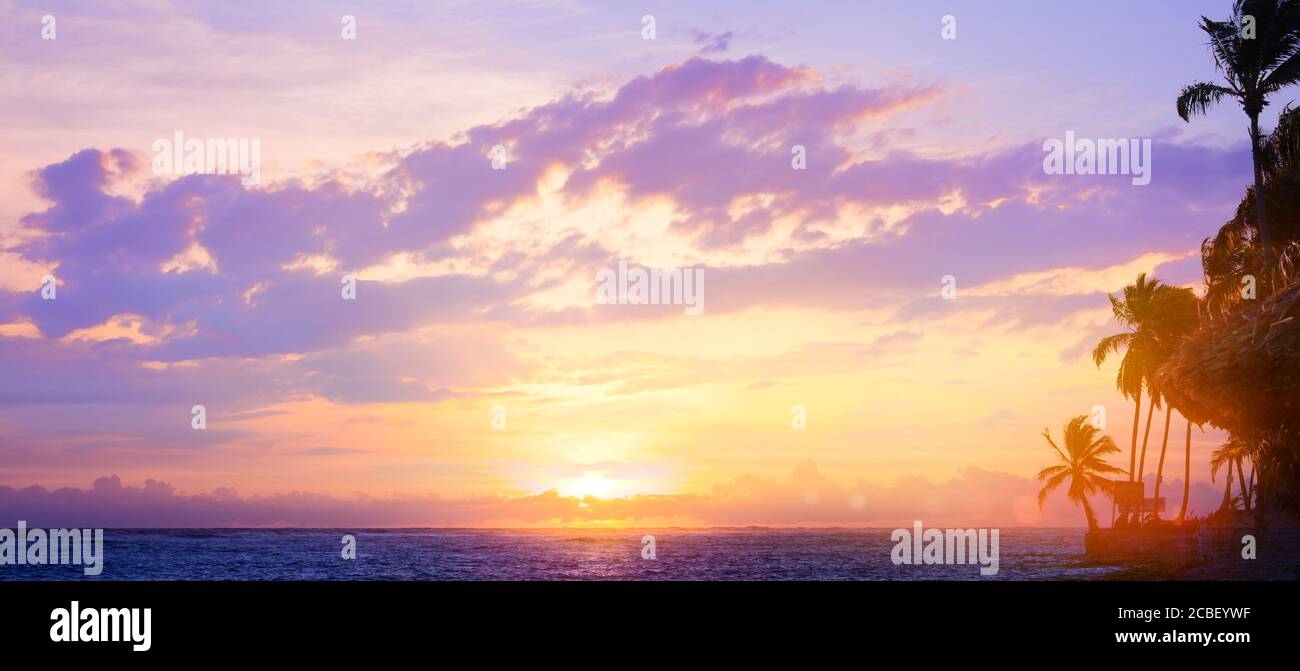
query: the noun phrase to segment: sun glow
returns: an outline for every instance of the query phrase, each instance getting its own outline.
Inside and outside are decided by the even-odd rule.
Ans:
[[[578,498],[610,498],[615,495],[616,483],[597,472],[589,472],[581,476],[569,480],[558,489],[562,496]]]

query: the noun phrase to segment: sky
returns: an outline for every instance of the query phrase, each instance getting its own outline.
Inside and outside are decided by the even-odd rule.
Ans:
[[[1184,124],[1173,104],[1183,84],[1217,78],[1197,18],[1226,16],[1229,2],[1128,3],[956,2],[519,2],[35,3],[0,0],[0,510],[5,518],[126,526],[531,526],[888,525],[896,523],[1083,525],[1083,514],[1057,494],[1040,511],[1033,479],[1055,456],[1040,434],[1101,406],[1125,468],[1134,407],[1114,390],[1115,364],[1092,365],[1091,345],[1117,330],[1106,297],[1146,271],[1171,284],[1200,287],[1199,244],[1231,216],[1251,176],[1245,117],[1230,103]],[[1151,140],[1150,184],[1136,187],[1127,175],[1046,175],[1043,142],[1066,136]],[[699,315],[675,305],[603,305],[595,278],[623,262],[632,267],[699,269],[704,279]],[[156,139],[241,138],[260,143],[260,179],[156,170]],[[1211,484],[1207,456],[1224,435],[1193,429],[1191,510],[1202,515],[1218,506],[1223,478]],[[1185,421],[1174,414],[1163,487],[1172,510],[1181,502]],[[1151,491],[1163,423],[1156,421],[1145,473]],[[45,276],[56,277],[56,299],[41,296]],[[342,298],[344,276],[355,278],[355,301]],[[203,405],[206,428],[194,429],[193,406]],[[1271,128],[1286,91],[1262,121]],[[957,295],[941,297],[947,275]]]

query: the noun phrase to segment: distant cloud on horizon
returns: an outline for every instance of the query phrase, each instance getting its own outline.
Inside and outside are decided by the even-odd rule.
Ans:
[[[708,494],[646,495],[608,499],[565,497],[552,490],[533,495],[512,497],[487,496],[452,499],[437,496],[341,497],[304,491],[244,498],[227,486],[205,494],[181,494],[168,484],[150,479],[140,487],[124,485],[117,476],[99,477],[89,489],[28,487],[21,489],[0,486],[0,528],[24,519],[30,527],[159,528],[278,527],[340,528],[437,526],[556,527],[616,523],[623,526],[909,526],[915,519],[936,527],[1084,527],[1083,511],[1066,500],[1062,489],[1053,494],[1040,512],[1035,497],[1042,484],[1020,477],[968,466],[951,480],[935,483],[920,477],[903,478],[891,486],[873,486],[860,481],[845,487],[823,476],[812,462],[804,462],[785,480],[770,480],[747,475],[714,487]],[[1222,492],[1204,483],[1193,484],[1190,512],[1202,516],[1218,507]],[[1164,486],[1171,511],[1181,504],[1182,480],[1169,480]],[[1108,518],[1109,505],[1100,498],[1094,501],[1099,518]]]

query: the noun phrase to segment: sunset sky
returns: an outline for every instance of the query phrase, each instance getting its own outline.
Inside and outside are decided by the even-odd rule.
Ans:
[[[1199,243],[1231,216],[1251,177],[1245,115],[1229,103],[1185,125],[1173,105],[1183,84],[1217,78],[1196,20],[1227,15],[1228,0],[1159,3],[929,2],[758,3],[640,2],[202,2],[0,3],[0,487],[0,511],[50,520],[101,499],[139,526],[254,524],[648,525],[974,523],[1083,525],[1083,514],[1058,496],[1040,513],[1030,479],[1054,457],[1039,433],[1102,404],[1126,468],[1133,407],[1114,390],[1115,363],[1097,369],[1087,355],[1099,337],[1119,331],[1105,297],[1146,271],[1169,283],[1200,288]],[[1125,176],[1044,175],[1042,142],[1070,131],[1081,137],[1152,139],[1152,182],[1138,188]],[[686,316],[681,306],[597,305],[595,275],[623,260],[634,266],[704,269],[704,312]],[[154,175],[152,143],[179,130],[188,137],[259,139],[263,178],[247,187],[234,175]],[[1193,511],[1216,508],[1223,484],[1209,485],[1208,451],[1225,437],[1210,429],[1193,432]],[[1181,502],[1184,422],[1175,415],[1163,488],[1172,510]],[[358,277],[356,301],[340,299],[340,277]],[[58,277],[57,300],[41,300],[43,275]],[[340,39],[342,15],[356,16],[357,40]],[[208,429],[192,430],[190,408],[205,405]],[[791,169],[791,146],[807,148],[807,170]],[[1155,424],[1147,471],[1153,474],[1163,425]],[[957,40],[941,39],[942,16],[956,17]],[[57,39],[40,38],[44,14],[57,18]],[[508,148],[507,169],[492,170],[490,150]],[[940,299],[943,276],[956,278],[957,299]],[[642,15],[655,16],[656,39],[642,39]],[[806,430],[792,429],[792,407],[806,409]],[[1271,130],[1286,91],[1262,123]]]

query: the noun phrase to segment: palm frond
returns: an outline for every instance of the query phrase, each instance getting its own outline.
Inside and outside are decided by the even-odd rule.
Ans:
[[[1051,437],[1049,429],[1044,428],[1042,434],[1051,447],[1055,450],[1060,459],[1066,464],[1070,464],[1071,460],[1053,440]]]
[[[1035,479],[1041,481],[1048,477],[1069,469],[1069,467],[1065,465],[1058,465],[1045,468],[1037,474]]]
[[[1102,338],[1094,348],[1092,352],[1092,359],[1097,368],[1102,365],[1110,353],[1117,353],[1127,346],[1133,337],[1133,332],[1125,332]]]
[[[1193,115],[1203,115],[1225,97],[1234,96],[1234,92],[1229,88],[1205,82],[1197,82],[1183,88],[1176,101],[1177,113],[1184,121],[1189,121]]]
[[[1070,471],[1067,470],[1058,474],[1047,481],[1038,494],[1037,499],[1038,505],[1040,509],[1043,507],[1046,499],[1049,494],[1063,483],[1066,478],[1070,476]]]

